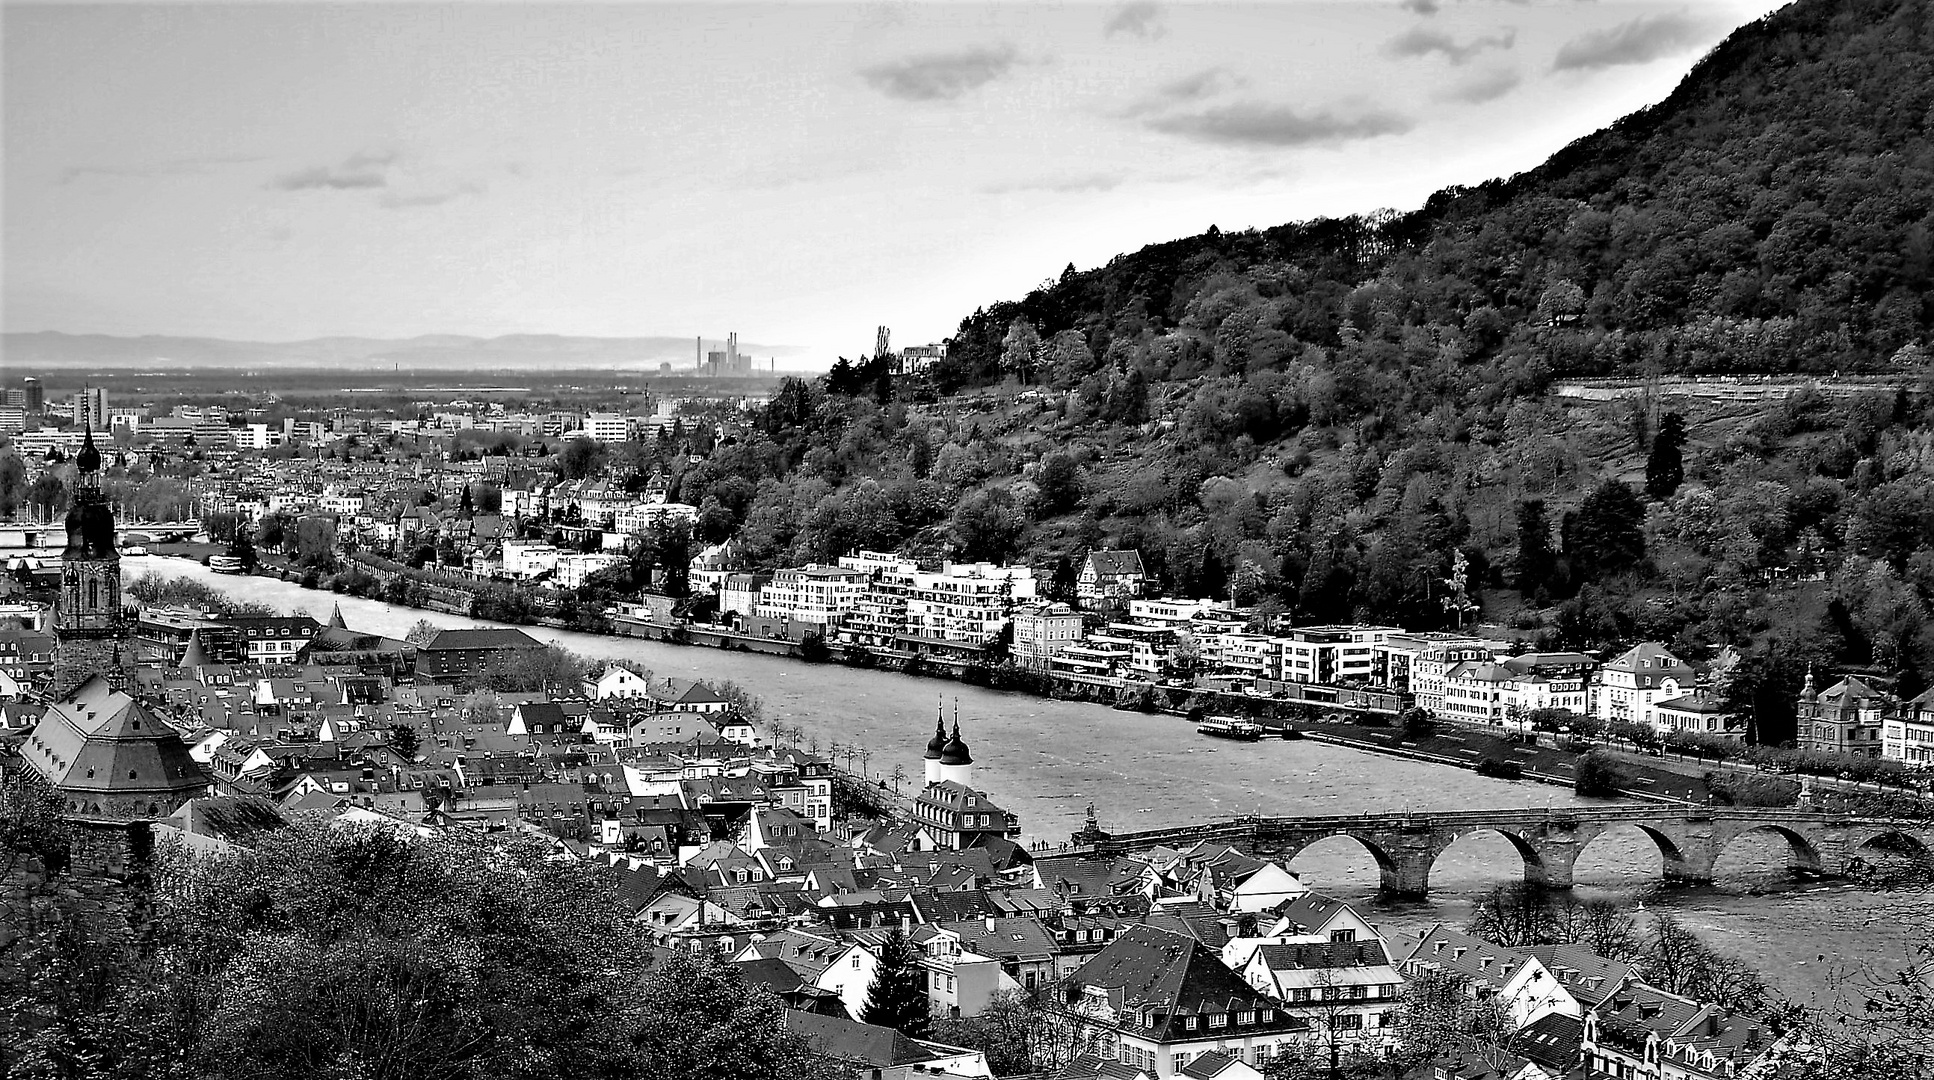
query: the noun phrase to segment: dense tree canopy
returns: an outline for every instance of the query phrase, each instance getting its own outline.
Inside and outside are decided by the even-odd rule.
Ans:
[[[745,987],[734,970],[716,958],[674,957],[658,965],[601,867],[553,859],[537,844],[492,847],[466,840],[405,838],[393,832],[303,824],[263,837],[255,848],[217,856],[176,855],[160,871],[152,941],[143,949],[90,938],[73,924],[29,941],[40,967],[15,1015],[33,1032],[5,1055],[11,1077],[248,1080],[325,1077],[388,1080],[581,1077],[810,1080],[840,1075],[783,1028],[778,999]]]

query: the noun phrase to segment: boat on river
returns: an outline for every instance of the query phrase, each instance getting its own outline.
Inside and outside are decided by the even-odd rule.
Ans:
[[[244,564],[239,557],[228,555],[214,555],[209,558],[208,568],[216,573],[223,574],[239,575],[245,572]]]
[[[1234,717],[1211,717],[1200,722],[1197,727],[1198,733],[1213,737],[1245,741],[1258,741],[1265,731],[1260,725]]]

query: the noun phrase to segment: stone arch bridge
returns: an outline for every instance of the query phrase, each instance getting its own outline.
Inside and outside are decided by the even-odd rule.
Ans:
[[[1934,848],[1934,824],[1790,809],[1725,808],[1659,805],[1297,817],[1249,817],[1189,827],[1116,834],[1092,832],[1079,838],[1099,854],[1121,854],[1161,847],[1186,848],[1205,841],[1226,844],[1254,855],[1286,862],[1310,845],[1334,837],[1348,837],[1363,846],[1378,864],[1383,890],[1394,895],[1423,896],[1428,890],[1431,867],[1458,839],[1493,832],[1508,841],[1522,859],[1525,881],[1553,888],[1571,888],[1577,858],[1594,840],[1616,827],[1633,826],[1651,840],[1662,855],[1665,881],[1673,885],[1711,882],[1716,862],[1732,843],[1749,834],[1769,833],[1785,839],[1789,868],[1824,875],[1844,873],[1857,858],[1883,850],[1925,853]]]

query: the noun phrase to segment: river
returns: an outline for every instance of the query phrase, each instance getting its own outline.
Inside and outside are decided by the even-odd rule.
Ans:
[[[766,716],[797,727],[811,746],[866,746],[865,772],[890,779],[897,768],[917,782],[936,713],[959,720],[974,757],[974,784],[1020,817],[1026,839],[1053,845],[1080,827],[1091,802],[1104,829],[1128,831],[1188,824],[1233,814],[1328,814],[1584,805],[1587,801],[1560,787],[1489,779],[1470,772],[1308,741],[1219,742],[1198,736],[1183,721],[940,681],[733,651],[527,627],[533,636],[593,659],[622,659],[664,676],[735,681],[762,699]],[[1648,910],[1670,910],[1714,945],[1753,964],[1780,992],[1804,1000],[1817,999],[1842,969],[1893,965],[1907,960],[1913,929],[1934,924],[1934,894],[1871,894],[1834,884],[1792,883],[1777,871],[1784,842],[1755,836],[1742,839],[1722,857],[1715,886],[1645,896]],[[1377,873],[1368,853],[1347,839],[1330,840],[1304,851],[1291,865],[1312,886],[1370,907],[1401,953],[1402,939],[1441,921],[1462,922],[1472,897],[1521,874],[1521,864],[1506,841],[1494,835],[1466,838],[1446,852],[1433,868],[1429,901],[1398,903],[1376,900]],[[241,600],[326,619],[338,603],[350,628],[400,637],[421,618],[441,626],[486,625],[470,619],[315,591],[272,578],[221,576],[185,559],[129,557],[122,560],[127,581],[146,573],[194,578]],[[1658,881],[1659,853],[1636,829],[1609,832],[1580,855],[1576,870],[1579,895],[1633,898]]]

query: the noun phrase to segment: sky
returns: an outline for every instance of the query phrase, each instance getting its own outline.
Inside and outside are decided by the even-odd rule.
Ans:
[[[1336,0],[1255,4],[1134,3],[464,4],[5,4],[0,10],[4,185],[0,190],[0,325],[7,331],[192,335],[275,342],[333,335],[515,334],[739,336],[804,365],[870,349],[875,325],[891,326],[895,346],[941,340],[973,309],[1151,242],[1322,216],[1417,207],[1433,190],[1520,172],[1580,136],[1665,96],[1698,58],[1732,29],[1780,6],[1771,0]]]

